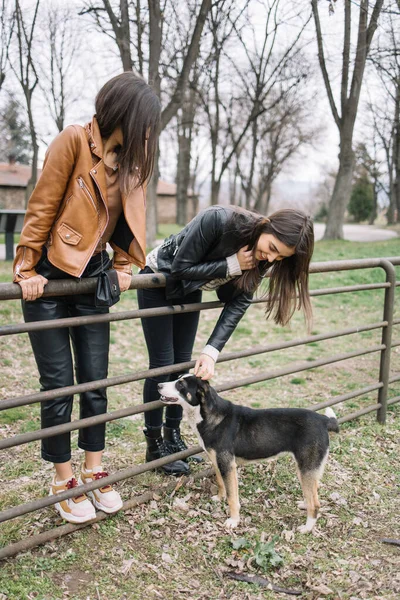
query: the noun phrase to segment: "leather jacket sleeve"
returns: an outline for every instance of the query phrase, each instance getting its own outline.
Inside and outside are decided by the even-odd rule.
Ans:
[[[245,313],[251,302],[253,295],[252,293],[240,292],[237,296],[226,302],[207,344],[212,346],[219,351],[221,351]]]
[[[223,228],[220,216],[218,211],[204,211],[183,238],[177,240],[178,246],[171,265],[171,274],[173,278],[184,280],[209,280],[226,277],[227,273],[227,262],[226,258],[214,260],[204,261],[204,257],[209,253],[212,248],[219,240],[222,234]]]
[[[77,156],[79,139],[73,126],[69,126],[58,135],[48,148],[43,166],[42,173],[29,200],[23,227],[14,262],[14,281],[17,282],[25,278],[29,278],[36,275],[35,267],[41,256],[42,248],[46,243],[63,199]]]
[[[131,275],[132,273],[132,263],[122,254],[116,251],[114,251],[113,260],[113,268],[120,272],[122,272]]]

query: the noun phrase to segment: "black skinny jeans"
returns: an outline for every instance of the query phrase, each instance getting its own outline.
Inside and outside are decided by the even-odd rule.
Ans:
[[[192,351],[199,321],[199,311],[190,313],[170,314],[163,316],[142,318],[141,320],[149,356],[149,368],[154,368],[172,365],[191,360]],[[180,303],[177,299],[170,300],[166,299],[164,288],[153,288],[151,289],[139,289],[137,293],[139,309],[171,306],[175,304],[183,303],[187,304],[200,302],[202,294],[200,289],[184,297]],[[149,377],[145,380],[143,394],[144,403],[159,400],[158,383],[176,379],[185,372],[175,373],[170,376]],[[182,407],[173,405],[166,405],[166,425],[170,427],[178,427],[182,416]],[[163,422],[163,407],[145,413],[145,427],[161,427]],[[147,267],[140,273],[152,273],[151,269]]]
[[[109,335],[109,323],[97,323],[75,327],[31,332],[29,336],[40,376],[41,391],[74,385],[73,359],[70,340],[75,361],[75,373],[77,382],[82,383],[106,378],[108,371]],[[95,307],[93,295],[82,295],[38,298],[34,301],[22,301],[22,305],[25,322],[29,322],[108,313],[108,307]],[[69,394],[62,397],[41,403],[41,427],[45,428],[70,422],[73,399],[73,395]],[[42,458],[53,463],[61,463],[71,460],[70,433],[62,434],[42,440]],[[101,388],[96,390],[80,394],[80,419],[105,413],[107,409],[106,388]],[[100,451],[104,449],[105,439],[105,424],[101,424],[79,430],[78,447],[90,451]],[[71,276],[52,266],[44,255],[36,268],[37,272],[49,279],[65,279]],[[96,276],[101,270],[101,262],[100,255],[96,255],[89,263],[82,277]],[[103,259],[108,267],[109,260],[108,255],[103,255]]]

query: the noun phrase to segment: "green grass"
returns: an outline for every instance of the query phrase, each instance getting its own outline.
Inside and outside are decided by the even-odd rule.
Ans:
[[[256,586],[229,580],[224,571],[235,569],[262,574],[283,587],[303,590],[302,598],[331,600],[357,598],[395,600],[400,594],[398,574],[400,567],[397,549],[380,543],[382,537],[396,537],[400,508],[398,466],[400,431],[400,406],[390,407],[386,427],[377,425],[374,413],[342,426],[340,434],[332,436],[330,458],[321,489],[322,511],[315,536],[300,536],[296,530],[306,517],[295,506],[301,495],[292,461],[287,457],[268,463],[250,465],[239,470],[242,522],[234,535],[224,531],[225,507],[213,504],[209,498],[215,493],[213,479],[191,480],[183,487],[177,479],[175,492],[156,491],[151,502],[5,561],[0,572],[0,591],[10,600],[32,597],[42,600],[58,600],[67,597],[73,600],[143,600],[144,594],[150,599],[276,599],[277,594]],[[379,370],[379,354],[368,355],[231,390],[222,395],[236,402],[257,408],[273,406],[308,406],[377,382]],[[380,343],[381,334],[378,330],[217,364],[215,384],[242,379],[299,362],[303,363]],[[3,509],[46,496],[52,468],[40,459],[39,442],[3,451],[0,466],[0,505]],[[312,298],[314,313],[313,335],[382,320],[384,291],[380,290]],[[0,382],[2,399],[38,392],[37,370],[26,334],[1,339]],[[282,328],[265,321],[262,304],[251,306],[225,349],[229,352],[306,336],[302,315],[296,313],[290,327]],[[107,446],[103,464],[111,472],[143,462],[145,447],[142,431],[142,414],[107,424]],[[147,363],[147,353],[139,321],[113,323],[109,376],[116,376],[143,369]],[[362,258],[400,255],[400,238],[386,242],[369,243],[317,242],[314,261]],[[56,513],[49,508],[2,524],[0,542],[2,546],[61,525]],[[267,573],[241,560],[241,549],[234,549],[233,541],[243,537],[255,544],[272,540],[278,536],[273,546],[284,562]],[[384,281],[385,275],[381,268],[310,275],[312,289]],[[35,404],[0,412],[0,436],[6,437],[39,428],[39,406]],[[109,411],[141,403],[142,381],[109,388]],[[170,482],[158,473],[150,472],[120,484],[119,489],[125,500]],[[203,311],[193,354],[195,358],[208,339],[221,310]],[[339,417],[377,401],[375,392],[333,407]],[[0,304],[0,323],[5,324],[22,321],[19,301],[5,301]],[[113,310],[126,310],[137,307],[135,292],[128,292]],[[72,437],[73,463],[77,472],[82,458],[75,432]],[[11,263],[0,263],[0,281],[11,281]],[[162,225],[158,237],[164,238],[180,227]],[[393,348],[392,373],[399,370],[399,348]],[[198,443],[185,422],[183,431],[189,442]],[[400,395],[400,383],[391,384],[389,397]],[[185,501],[188,511],[181,511],[175,500]],[[400,288],[396,289],[396,312],[398,319]],[[76,398],[73,419],[80,415]],[[215,294],[206,293],[203,298],[215,300]],[[400,338],[397,325],[392,338]],[[196,474],[204,466],[191,466]]]

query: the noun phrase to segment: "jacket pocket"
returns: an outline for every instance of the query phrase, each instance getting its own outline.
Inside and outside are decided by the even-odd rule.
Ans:
[[[57,230],[57,232],[62,241],[70,245],[77,245],[80,241],[82,239],[82,235],[77,232],[73,229],[64,223],[63,222]]]

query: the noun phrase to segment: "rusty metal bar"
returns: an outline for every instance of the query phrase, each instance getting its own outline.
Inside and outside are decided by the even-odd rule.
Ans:
[[[103,322],[117,322],[123,320],[128,320],[149,317],[154,317],[185,312],[186,313],[219,308],[223,307],[223,303],[216,301],[207,302],[188,304],[179,304],[172,306],[149,309],[136,309],[127,311],[113,312],[106,314],[65,318],[59,319],[38,321],[27,323],[20,323],[2,326],[0,328],[0,336],[12,335],[17,334],[40,330],[48,330],[56,328],[64,328]],[[380,284],[367,284],[355,286],[348,286],[333,288],[323,288],[310,291],[310,296],[314,297],[333,294],[374,289],[383,289],[390,286],[390,282]],[[252,299],[252,304],[264,303],[266,298]]]
[[[400,257],[385,257],[384,259],[365,259],[319,262],[311,264],[309,270],[310,274],[334,271],[381,267],[381,260],[389,261],[394,265],[400,265]],[[95,289],[96,282],[96,278],[88,278],[77,281],[72,279],[54,281],[49,281],[45,288],[44,296],[57,296],[61,295],[93,293]],[[133,275],[130,289],[165,287],[165,275],[161,273]],[[14,283],[5,283],[0,285],[0,300],[18,299],[21,298],[21,289],[19,285]]]
[[[377,390],[383,386],[383,382],[378,382],[367,387],[344,394],[337,396],[335,396],[326,401],[307,407],[310,410],[317,411],[327,407],[335,405],[343,402],[369,393],[373,391]]]
[[[384,348],[381,353],[380,363],[379,380],[383,382],[383,387],[379,389],[378,396],[378,401],[380,405],[377,415],[378,422],[382,424],[386,423],[387,402],[390,368],[391,347],[394,311],[396,272],[392,263],[387,260],[383,259],[380,262],[380,267],[386,271],[386,281],[390,283],[390,287],[385,290],[383,320],[388,321],[388,326],[382,329],[382,344]]]
[[[390,405],[396,404],[396,403],[400,402],[400,396],[398,396],[393,398],[389,400],[388,400],[387,404]]]
[[[358,418],[359,417],[369,413],[372,412],[379,410],[381,406],[378,402],[377,404],[371,405],[357,411],[344,416],[338,419],[338,423],[341,424]]]
[[[159,400],[151,403],[143,404],[129,408],[121,409],[112,413],[108,413],[74,421],[47,428],[14,436],[0,441],[0,449],[4,449],[50,437],[60,434],[88,427],[93,425],[111,421],[121,417],[121,413],[125,416],[147,411],[163,405]],[[369,348],[348,353],[344,353],[324,359],[296,364],[292,367],[286,367],[276,370],[265,372],[252,377],[220,385],[214,388],[218,391],[222,391],[239,387],[250,384],[275,378],[324,365],[375,352],[382,350],[382,345]]]
[[[396,374],[395,375],[390,377],[389,380],[389,384],[391,384],[397,381],[400,381],[400,373]]]
[[[400,346],[400,339],[398,340],[392,341],[391,345],[392,349],[393,347],[397,347]]]
[[[0,327],[0,336],[24,333],[39,330],[48,330],[56,328],[64,328],[95,323],[106,322],[112,322],[150,317],[156,317],[171,314],[186,313],[223,307],[223,303],[216,301],[204,303],[182,304],[172,306],[146,309],[139,309],[88,316],[71,317],[60,319],[38,321],[27,323],[19,323]]]
[[[195,361],[190,361],[175,365],[142,371],[106,379],[47,391],[0,401],[0,411],[18,406],[26,405],[37,402],[40,402],[71,394],[94,390],[100,387],[110,387],[143,379],[151,376],[154,377],[172,373],[182,372],[188,370],[194,366]],[[315,335],[265,346],[254,347],[243,351],[227,353],[223,353],[218,357],[218,362],[224,362],[232,360],[302,345],[313,342],[330,339],[380,328],[387,326],[387,322],[383,321],[359,327],[347,328],[341,331]]]
[[[259,374],[255,376],[246,378],[232,382],[228,382],[214,387],[218,391],[224,391],[272,379],[295,373],[313,368],[330,364],[358,356],[380,351],[385,347],[381,344],[376,346],[359,351],[341,354],[325,359],[321,359],[314,361],[308,361],[298,364],[291,368],[285,367],[275,370]]]
[[[81,524],[73,524],[69,523],[49,530],[25,539],[0,549],[0,561],[13,556],[20,552],[24,552],[32,548],[45,543],[50,542],[65,535],[69,534],[91,525],[109,518],[109,515],[101,511],[97,511],[95,519],[89,522]],[[165,486],[160,485],[136,497],[124,502],[121,511],[125,512],[136,506],[152,500],[155,493],[167,494],[175,490],[177,483],[175,479]],[[191,480],[195,480],[211,476],[214,472],[213,468],[207,468],[182,479],[182,486],[188,484]]]

